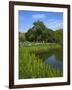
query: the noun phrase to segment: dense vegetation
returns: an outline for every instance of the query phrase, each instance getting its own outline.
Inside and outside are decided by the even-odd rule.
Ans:
[[[47,64],[47,65],[44,63],[47,58],[54,54],[58,60],[63,60],[63,50],[62,52],[63,48],[62,50],[63,46],[62,48],[63,40],[63,31],[62,29],[56,30],[54,31],[46,27],[43,22],[38,20],[39,21],[37,21],[33,23],[33,27],[29,29],[26,33],[23,33],[19,32],[19,45],[20,43],[19,52],[19,77],[20,79],[31,78],[38,78],[53,77],[59,77],[63,76],[63,72],[61,71],[57,68],[56,68],[50,64]]]
[[[45,78],[50,77],[62,77],[63,76],[63,72],[58,69],[59,68],[53,68],[55,67],[50,64],[44,64],[45,60],[51,55],[54,53],[55,53],[57,59],[60,58],[62,59],[62,50],[60,46],[61,45],[53,44],[55,45],[49,44],[48,44],[34,45],[34,44],[30,46],[25,46],[20,48],[19,51],[20,56],[19,59],[19,67],[20,65],[19,72],[19,78],[22,79],[26,78],[24,79],[29,78],[43,78],[47,77]]]
[[[29,29],[26,33],[21,33],[20,31],[19,35],[20,33],[19,38],[20,40],[19,41],[23,42],[26,41],[33,42],[37,42],[50,43],[48,42],[53,43],[57,43],[62,44],[63,42],[63,30],[62,29],[56,30],[54,31],[46,27],[43,22],[42,22],[38,20],[38,21],[33,23],[33,27]]]

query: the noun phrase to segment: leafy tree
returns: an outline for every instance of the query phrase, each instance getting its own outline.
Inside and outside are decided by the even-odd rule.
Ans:
[[[45,42],[56,43],[63,44],[63,30],[61,29],[54,31],[46,27],[43,22],[38,20],[39,21],[37,21],[33,23],[33,27],[29,29],[26,33],[19,33],[19,40],[22,42],[26,41],[35,42]]]
[[[24,35],[26,35],[26,39],[30,41],[42,41],[42,36],[43,30],[47,29],[43,22],[42,22],[38,20],[38,21],[33,23],[33,27],[29,29],[27,33]]]
[[[63,30],[61,29],[57,30],[55,32],[55,39],[56,43],[63,44]]]
[[[43,22],[39,20],[33,23],[33,28],[31,29],[39,30],[43,30],[47,29]]]
[[[29,41],[34,41],[35,39],[34,30],[30,28],[27,33],[25,33],[26,40]]]

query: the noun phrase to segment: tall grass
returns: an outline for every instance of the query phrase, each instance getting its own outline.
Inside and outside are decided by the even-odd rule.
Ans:
[[[40,44],[42,45],[38,45],[24,46],[19,48],[19,79],[34,78],[39,78],[54,77],[59,77],[63,75],[63,74],[60,70],[55,68],[51,65],[44,64],[44,61],[47,57],[48,51],[53,48],[55,49],[56,48],[60,48],[60,45],[54,44],[55,45],[49,44]]]

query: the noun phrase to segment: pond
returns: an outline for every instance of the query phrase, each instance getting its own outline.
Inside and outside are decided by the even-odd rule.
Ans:
[[[57,60],[56,56],[54,55],[53,55],[49,57],[48,56],[47,61],[46,59],[44,63],[46,64],[50,64],[55,68],[61,70],[59,71],[63,71],[63,61],[61,60]]]
[[[63,71],[63,53],[62,48],[56,48],[58,49],[53,49],[52,51],[52,49],[48,51],[48,55],[49,53],[48,57],[44,62],[45,64],[49,64],[53,66],[55,68],[61,71]]]
[[[41,50],[37,52],[37,55],[42,59],[44,64],[49,65],[49,64],[53,66],[55,68],[61,71],[62,73],[63,69],[63,49],[61,48],[50,48],[49,50],[45,49],[47,50],[42,50],[41,52]]]

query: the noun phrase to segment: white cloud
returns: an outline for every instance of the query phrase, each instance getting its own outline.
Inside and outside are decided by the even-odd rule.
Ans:
[[[32,18],[37,19],[42,19],[46,18],[46,15],[44,14],[36,14],[32,15]]]

